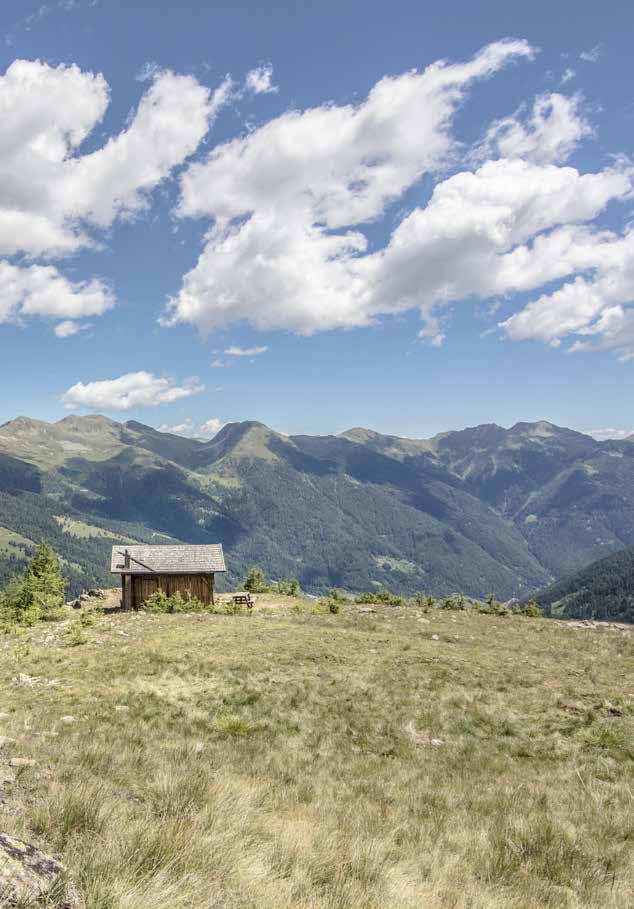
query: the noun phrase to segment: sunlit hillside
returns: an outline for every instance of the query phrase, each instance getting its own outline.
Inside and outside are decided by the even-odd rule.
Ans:
[[[634,882],[632,809],[634,648],[630,631],[614,625],[589,627],[538,618],[347,604],[336,614],[317,612],[314,600],[260,595],[253,614],[163,615],[91,611],[0,639],[2,789],[0,828],[45,848],[64,863],[68,872],[47,905],[52,909],[409,909],[630,909]],[[10,768],[14,757],[31,759],[33,766]]]

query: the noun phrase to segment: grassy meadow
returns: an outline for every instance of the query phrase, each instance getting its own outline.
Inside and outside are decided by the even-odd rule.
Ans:
[[[339,614],[313,614],[310,602],[266,594],[251,615],[102,614],[41,625],[0,638],[0,735],[13,739],[0,749],[0,830],[23,837],[60,858],[68,870],[46,906],[88,909],[461,909],[532,909],[536,907],[631,909],[634,902],[634,727],[634,637],[618,627],[578,629],[557,621],[407,608],[344,606]],[[32,766],[10,767],[11,758],[30,758]]]

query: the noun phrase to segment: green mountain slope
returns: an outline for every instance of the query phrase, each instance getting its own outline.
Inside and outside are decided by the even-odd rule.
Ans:
[[[602,620],[632,621],[634,617],[634,545],[595,562],[585,568],[581,571],[550,586],[535,596],[538,602],[549,615],[568,617],[591,618]]]
[[[442,595],[458,589],[478,597],[494,590],[499,597],[524,596],[598,557],[634,543],[634,444],[603,442],[547,423],[519,424],[508,430],[492,425],[445,433],[428,440],[401,439],[358,428],[334,437],[284,436],[257,422],[227,424],[209,443],[163,433],[134,421],[122,424],[101,416],[67,417],[54,425],[21,417],[0,427],[0,582],[19,566],[32,542],[48,538],[65,561],[72,589],[106,581],[107,551],[114,539],[224,542],[230,567],[227,583],[236,583],[251,563],[259,563],[274,577],[296,574],[306,588],[318,591],[334,585],[358,590],[384,584],[408,594],[423,589]]]

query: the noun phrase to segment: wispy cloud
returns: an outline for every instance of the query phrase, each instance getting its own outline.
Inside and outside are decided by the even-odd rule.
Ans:
[[[622,440],[634,435],[634,429],[603,428],[603,429],[586,430],[586,434],[591,436],[599,441],[614,440]]]
[[[272,80],[273,72],[273,68],[270,63],[266,63],[248,72],[244,84],[244,90],[253,94],[268,94],[278,92],[279,86],[273,84]]]
[[[138,82],[143,82],[152,81],[160,71],[159,64],[154,61],[146,61],[139,69],[135,77]]]
[[[262,354],[268,351],[268,346],[257,346],[246,348],[238,346],[230,346],[224,350],[225,355],[235,357],[250,357]]]
[[[588,50],[582,51],[579,55],[580,60],[590,63],[596,63],[599,59],[602,53],[603,48],[601,44],[598,44]]]
[[[90,323],[82,323],[72,320],[64,320],[56,325],[54,328],[54,334],[59,338],[65,338],[73,336],[86,329],[89,328]]]
[[[31,13],[16,22],[10,30],[5,36],[5,43],[10,47],[14,42],[21,31],[28,32],[39,22],[58,13],[71,13],[81,8],[82,4],[79,0],[57,0],[57,2],[48,2],[42,3]],[[97,5],[93,2],[83,3],[84,6],[91,7]]]

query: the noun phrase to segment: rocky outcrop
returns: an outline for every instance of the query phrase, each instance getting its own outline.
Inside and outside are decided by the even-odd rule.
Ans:
[[[64,870],[63,866],[53,858],[34,846],[7,834],[0,834],[0,904],[20,903],[29,900],[33,900],[46,895]]]

